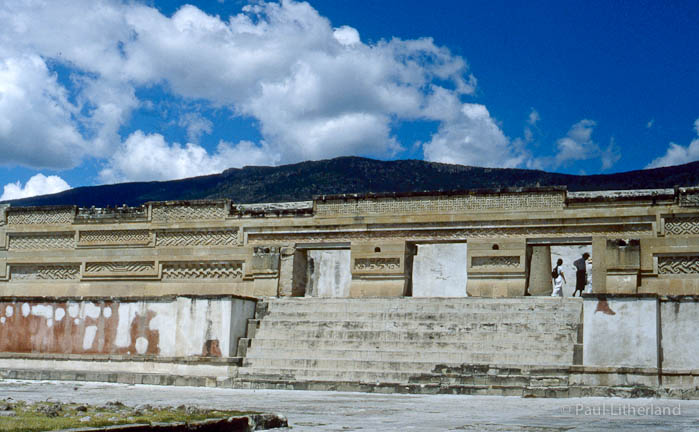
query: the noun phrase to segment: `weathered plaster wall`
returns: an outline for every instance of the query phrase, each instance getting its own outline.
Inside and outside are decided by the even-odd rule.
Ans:
[[[417,244],[417,254],[413,258],[412,281],[412,297],[466,297],[467,275],[467,243],[443,243],[441,244]]]
[[[657,321],[656,306],[657,300],[653,298],[602,298],[588,297],[584,299],[583,362],[584,366],[612,366],[657,367]]]
[[[307,254],[308,275],[307,280],[306,296],[321,297],[348,297],[350,292],[350,288],[352,276],[350,266],[350,250],[309,250]]]
[[[0,302],[0,352],[30,353],[144,355],[165,357],[209,356],[216,357],[234,356],[238,338],[244,336],[248,318],[253,318],[255,301],[227,297],[206,299],[180,297],[175,300],[151,301],[122,301],[116,300],[94,301],[35,301],[13,300]]]
[[[662,362],[663,368],[674,369],[699,369],[699,339],[697,327],[699,323],[699,302],[696,298],[685,300],[679,299],[660,302],[661,332],[661,339],[663,360]]]

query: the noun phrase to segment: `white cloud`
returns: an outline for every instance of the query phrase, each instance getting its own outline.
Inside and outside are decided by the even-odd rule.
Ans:
[[[570,161],[583,160],[588,159],[599,153],[599,147],[591,138],[596,123],[592,120],[584,119],[573,125],[565,137],[559,139],[556,144],[557,150],[554,163],[556,167],[560,166]]]
[[[59,177],[54,175],[47,176],[40,173],[31,177],[23,187],[20,181],[6,184],[3,189],[3,193],[0,197],[0,201],[10,200],[55,193],[70,189],[69,184]]]
[[[528,124],[533,126],[537,124],[539,122],[540,118],[539,112],[532,108],[530,112],[527,120]]]
[[[131,181],[168,180],[217,173],[231,167],[239,167],[245,165],[267,165],[276,163],[275,155],[263,146],[259,147],[248,141],[242,141],[237,144],[221,142],[214,154],[210,154],[201,146],[191,143],[183,145],[176,143],[168,144],[161,134],[146,134],[139,130],[131,134],[100,173],[101,180],[108,183]]]
[[[601,152],[600,157],[602,165],[602,171],[607,170],[613,166],[617,162],[621,159],[621,152],[620,148],[616,145],[616,140],[612,137],[608,146]]]
[[[76,71],[75,107],[64,106],[66,113],[56,125],[73,133],[57,142],[52,166],[73,166],[85,155],[107,158],[120,147],[119,131],[139,104],[135,88],[160,84],[180,98],[205,101],[257,120],[266,148],[280,163],[350,154],[366,154],[388,158],[401,148],[390,132],[394,120],[431,119],[444,120],[461,115],[461,103],[445,109],[436,118],[431,101],[436,94],[448,94],[453,99],[474,92],[475,78],[469,75],[465,61],[427,38],[411,40],[390,39],[371,44],[363,43],[356,29],[348,26],[335,27],[308,4],[286,1],[279,3],[254,3],[245,7],[244,12],[224,20],[186,4],[169,18],[150,6],[130,2],[75,0],[69,2],[17,1],[9,0],[0,7],[0,59],[12,53],[22,53],[56,61]],[[191,142],[212,128],[205,122],[183,122]],[[44,126],[25,111],[21,116],[26,130],[39,130]],[[35,157],[31,152],[17,156],[12,162],[37,167]],[[442,123],[442,141],[459,134]],[[38,94],[48,86],[36,86]]]
[[[462,104],[460,115],[443,123],[437,132],[432,136],[432,140],[424,145],[424,153],[427,160],[446,163],[493,167],[514,167],[523,163],[524,155],[515,153],[515,149],[491,116],[485,106],[478,104]]]
[[[210,134],[213,129],[213,122],[197,113],[190,112],[185,114],[180,117],[178,124],[186,128],[188,139],[193,142],[198,142],[201,135],[204,133]]]
[[[524,146],[533,141],[534,135],[529,126],[525,126],[524,138],[515,140],[516,146],[525,156],[525,164],[526,168],[543,170],[548,169],[557,169],[568,165],[573,162],[594,159],[599,160],[601,170],[605,171],[613,167],[621,159],[621,151],[614,138],[610,138],[609,144],[603,149],[592,137],[596,126],[596,121],[588,119],[583,119],[572,125],[564,137],[558,139],[555,144],[555,148],[551,156],[534,157]]]
[[[656,168],[660,167],[684,164],[699,160],[699,118],[697,118],[694,123],[694,128],[698,138],[693,139],[687,147],[671,142],[665,154],[662,156],[653,160],[646,168]]]
[[[6,165],[18,163],[40,168],[69,168],[78,164],[83,154],[89,151],[88,145],[79,131],[79,124],[73,119],[79,109],[69,101],[65,90],[57,81],[55,75],[51,74],[42,59],[35,55],[0,58],[0,148],[2,152],[1,163]]]
[[[351,27],[347,26],[341,26],[343,27],[336,28],[333,33],[334,37],[343,45],[354,45],[360,43],[360,38],[359,34],[357,30]]]

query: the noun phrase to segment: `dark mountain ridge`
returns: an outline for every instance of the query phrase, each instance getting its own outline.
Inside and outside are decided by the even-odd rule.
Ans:
[[[691,186],[699,184],[699,161],[683,165],[610,174],[588,175],[570,175],[523,169],[486,168],[412,160],[383,161],[357,157],[340,157],[333,159],[298,163],[273,167],[261,166],[249,166],[239,169],[228,169],[218,174],[168,181],[138,182],[80,187],[58,193],[9,201],[15,206],[68,205],[104,207],[122,205],[136,206],[148,201],[184,200],[228,198],[238,203],[257,203],[310,200],[315,195],[347,193],[441,191],[486,188],[546,186],[564,185],[571,191],[668,188],[676,186]]]

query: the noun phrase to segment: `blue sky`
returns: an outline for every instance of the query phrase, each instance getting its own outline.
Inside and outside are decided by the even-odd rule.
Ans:
[[[346,155],[393,159],[411,158],[479,166],[531,168],[578,174],[615,172],[699,161],[699,4],[695,1],[652,2],[638,1],[369,1],[254,2],[228,0],[199,2],[159,1],[132,2],[77,0],[55,2],[6,0],[0,6],[0,200],[58,191],[70,187],[127,181],[162,180],[214,173],[229,167],[281,164]]]

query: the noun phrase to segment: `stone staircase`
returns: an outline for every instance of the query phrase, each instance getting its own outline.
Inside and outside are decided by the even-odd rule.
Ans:
[[[237,385],[248,388],[331,389],[343,390],[496,394],[526,394],[539,388],[548,390],[567,387],[568,368],[578,362],[582,339],[582,300],[569,298],[526,297],[522,298],[373,298],[351,299],[303,298],[273,299],[259,303],[256,319],[250,320],[247,339],[240,340],[239,355],[246,355],[238,374]]]

